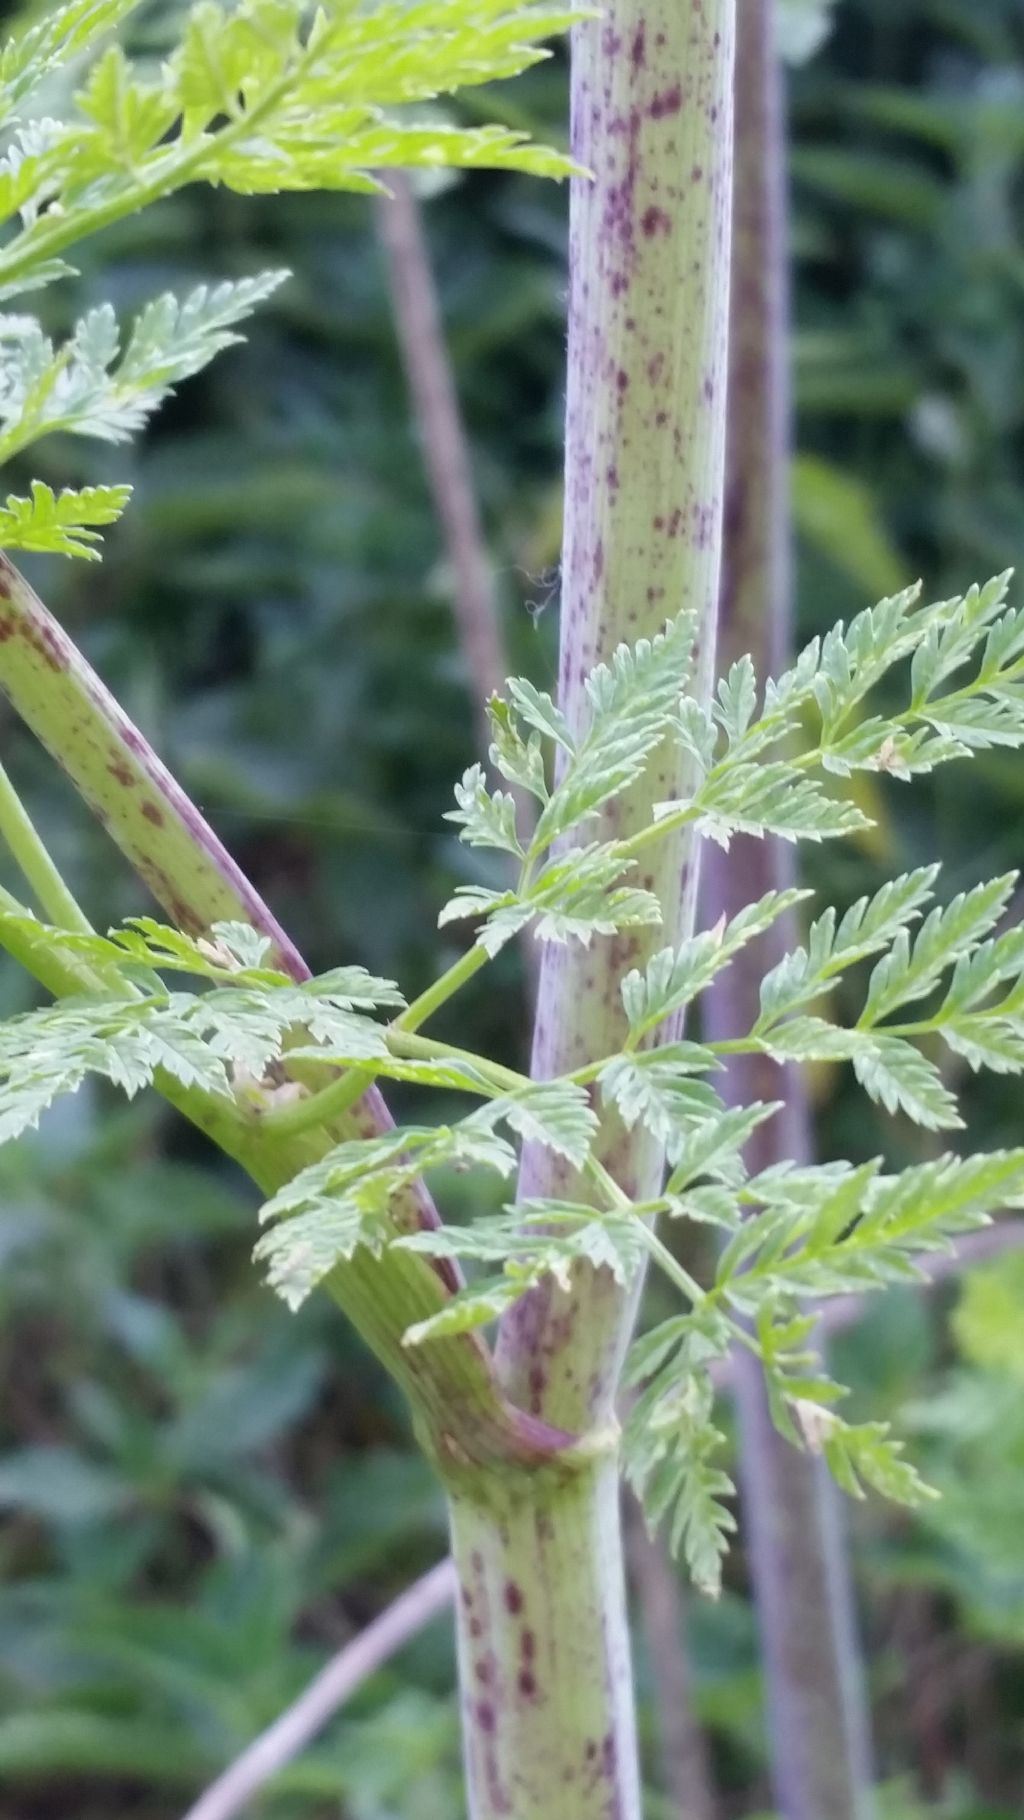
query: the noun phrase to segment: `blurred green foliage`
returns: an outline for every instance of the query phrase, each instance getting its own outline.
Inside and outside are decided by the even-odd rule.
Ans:
[[[292,1318],[255,1281],[249,1192],[158,1107],[121,1111],[98,1092],[51,1116],[40,1137],[0,1159],[0,1820],[170,1820],[337,1647],[444,1548],[443,1511],[391,1386],[325,1303]],[[256,202],[195,190],[106,235],[87,250],[80,283],[44,295],[54,331],[105,296],[127,311],[162,289],[287,263],[296,272],[237,348],[179,394],[131,455],[53,440],[33,456],[52,485],[127,477],[137,494],[100,567],[27,564],[52,604],[211,818],[316,966],[354,960],[418,989],[451,954],[433,919],[454,885],[481,875],[442,821],[453,779],[472,756],[472,712],[452,628],[448,577],[411,424],[370,205],[345,197]],[[1024,22],[1016,0],[841,0],[827,46],[792,77],[799,620],[807,636],[917,573],[939,594],[1012,564],[1024,545]],[[881,1416],[908,1408],[916,1447],[946,1498],[914,1522],[870,1504],[851,1518],[888,1820],[1005,1820],[1019,1809],[1024,1767],[1024,1452],[1020,1253],[973,1272],[960,1292],[892,1295],[840,1343],[840,1366]],[[557,560],[564,314],[564,193],[523,178],[477,174],[432,196],[427,218],[512,664],[550,683],[555,656],[551,568]],[[462,1812],[450,1641],[439,1621],[369,1686],[258,1807],[265,1820],[436,1820]],[[985,756],[912,795],[879,788],[877,834],[812,868],[840,900],[941,853],[950,890],[1022,860],[1024,775],[1016,760]],[[768,1803],[754,1628],[741,1556],[720,1606],[691,1611],[699,1709],[711,1735],[725,1814],[749,1815]],[[4,756],[98,924],[149,906],[43,756],[4,713]],[[914,1161],[925,1141],[901,1127],[871,1128],[831,1074],[815,1081],[823,1149]],[[522,982],[506,955],[465,1011],[464,1039],[519,1060],[528,1041]],[[564,133],[564,64],[470,103],[557,142]],[[973,1136],[983,1145],[1021,1142],[1020,1099],[998,1083],[973,1098]],[[658,1768],[641,1637],[642,1714],[652,1788]],[[1,1008],[23,1004],[26,983],[3,970]]]

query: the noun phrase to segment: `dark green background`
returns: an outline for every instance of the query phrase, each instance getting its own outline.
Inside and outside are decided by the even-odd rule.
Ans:
[[[252,1195],[161,1108],[84,1092],[32,1140],[0,1153],[0,1808],[6,1820],[170,1820],[336,1648],[444,1548],[443,1513],[394,1391],[325,1301],[292,1319],[255,1280]],[[80,284],[43,297],[54,329],[105,296],[126,311],[161,288],[287,263],[296,274],[238,349],[182,389],[141,444],[127,452],[52,442],[34,453],[34,471],[52,482],[127,477],[137,497],[102,566],[36,562],[32,575],[318,966],[357,960],[416,991],[450,955],[434,924],[452,885],[482,875],[487,862],[459,847],[442,822],[453,779],[473,755],[472,708],[452,627],[448,580],[408,410],[369,205],[357,198],[291,198],[267,203],[192,191],[87,248]],[[792,81],[800,630],[806,636],[918,574],[939,594],[1013,564],[1024,549],[1024,32],[1018,0],[843,0],[830,46]],[[952,1326],[956,1293],[889,1297],[841,1346],[840,1364],[873,1414],[905,1413],[915,1454],[948,1493],[920,1522],[873,1504],[850,1514],[888,1820],[1010,1820],[1024,1792],[1024,1339],[1018,1332],[1024,1273],[1014,1259],[977,1275]],[[551,682],[558,600],[534,623],[557,559],[564,336],[564,192],[522,177],[474,175],[430,200],[428,223],[512,664]],[[258,1809],[267,1820],[445,1820],[462,1812],[450,1642],[440,1622],[375,1680]],[[1024,858],[1024,765],[990,754],[924,788],[878,795],[875,836],[811,864],[811,880],[842,901],[923,858],[943,857],[949,891]],[[741,1549],[719,1608],[690,1604],[695,1680],[726,1816],[764,1811],[767,1793],[755,1635]],[[149,906],[47,761],[2,710],[2,752],[91,914],[100,925]],[[837,1075],[814,1080],[822,1151],[920,1157],[920,1136],[873,1120]],[[505,956],[465,1003],[462,1039],[521,1058],[527,1037],[516,963]],[[561,60],[472,106],[563,137],[566,75]],[[1000,1081],[966,1093],[979,1143],[1022,1142],[1020,1088]],[[25,981],[0,969],[0,1006],[30,1003]],[[646,1694],[642,1716],[652,1792],[659,1776]]]

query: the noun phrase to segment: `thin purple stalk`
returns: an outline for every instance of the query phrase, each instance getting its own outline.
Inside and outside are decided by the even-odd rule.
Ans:
[[[747,1355],[736,1361],[745,1531],[761,1633],[775,1798],[784,1820],[860,1820],[870,1805],[869,1725],[837,1493],[821,1461],[797,1454],[773,1427],[759,1366]],[[790,444],[788,385],[783,98],[771,0],[744,0],[738,19],[736,81],[736,164],[725,556],[720,628],[723,665],[750,652],[761,675],[778,671],[789,658],[791,584],[786,471]],[[783,1112],[754,1135],[749,1160],[754,1168],[810,1156],[811,1144],[806,1090],[800,1071],[790,1068],[781,1084],[774,1066],[754,1057],[732,1060],[723,1097],[741,1105],[759,1097],[783,1100]],[[736,843],[728,857],[716,851],[707,861],[706,921],[734,915],[746,902],[794,882],[792,848],[768,841]],[[789,947],[791,932],[778,925],[759,951],[719,975],[706,999],[705,1029],[715,1039],[749,1028],[758,1013],[760,974]]]
[[[378,236],[385,253],[396,329],[413,405],[426,476],[442,534],[450,572],[453,613],[472,699],[478,751],[482,763],[487,764],[492,736],[486,703],[503,689],[509,671],[491,567],[473,479],[471,451],[443,326],[440,302],[421,209],[409,179],[400,171],[386,176],[390,194],[375,203]],[[536,821],[536,803],[528,793],[512,786],[521,836],[528,837]],[[536,944],[530,943],[525,954],[534,998],[538,971]]]
[[[493,583],[471,471],[469,450],[441,320],[439,301],[420,210],[409,181],[402,173],[387,173],[389,195],[376,202],[377,233],[386,254],[392,302],[404,367],[409,385],[429,487],[441,529],[452,578],[452,603],[474,705],[480,751],[486,756],[491,737],[484,707],[490,696],[503,689],[507,673],[504,648],[495,606]]]

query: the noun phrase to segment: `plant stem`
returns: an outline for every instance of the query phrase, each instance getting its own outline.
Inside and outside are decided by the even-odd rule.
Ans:
[[[325,1128],[349,1111],[364,1095],[374,1079],[373,1069],[353,1068],[347,1069],[318,1091],[285,1106],[259,1113],[258,1120],[264,1133],[276,1140],[295,1137],[305,1132]]]
[[[575,29],[573,63],[573,153],[596,177],[572,186],[565,532],[559,702],[577,735],[586,724],[585,673],[624,640],[652,635],[687,601],[699,618],[699,690],[710,690],[719,574],[728,314],[733,5],[723,0],[697,7],[674,0],[613,0],[600,18]],[[664,929],[595,941],[590,948],[548,946],[543,965],[532,1069],[535,1079],[570,1073],[620,1048],[626,1025],[619,998],[619,981],[656,946],[684,938],[693,927],[696,852],[678,836],[659,843],[636,882],[657,892],[664,909]],[[632,1314],[620,1290],[601,1273],[585,1279],[569,1299],[552,1284],[527,1297],[503,1324],[498,1358],[514,1401],[554,1412],[570,1429],[581,1430],[611,1406]],[[587,828],[589,839],[627,838],[649,821],[652,802],[686,794],[688,771],[677,750],[655,754],[644,781]],[[662,1155],[654,1141],[607,1118],[599,1147],[601,1159],[631,1199],[650,1199],[659,1189]],[[573,1194],[572,1174],[547,1153],[530,1148],[524,1161],[522,1192],[542,1196]]]
[[[610,1453],[574,1473],[495,1478],[452,1493],[452,1550],[459,1579],[458,1638],[467,1782],[473,1820],[590,1820],[639,1815],[630,1656],[624,1593],[617,1459]]]
[[[568,1458],[575,1438],[511,1407],[495,1385],[491,1362],[477,1335],[457,1335],[428,1347],[411,1349],[402,1344],[407,1328],[439,1311],[453,1286],[417,1255],[396,1247],[379,1258],[361,1249],[349,1263],[335,1267],[323,1285],[410,1400],[421,1442],[444,1472],[454,1461],[463,1468],[535,1471],[556,1457]],[[337,1136],[323,1129],[280,1139],[240,1111],[231,1099],[184,1086],[161,1070],[153,1079],[161,1094],[247,1172],[268,1196],[331,1148]],[[0,942],[13,958],[57,998],[88,992],[103,993],[113,982],[80,958],[55,949],[44,928],[5,921],[0,925]],[[0,889],[0,908],[23,919],[23,907]],[[403,1212],[400,1202],[394,1209],[397,1225]]]
[[[463,1063],[477,1071],[493,1085],[496,1092],[514,1092],[530,1085],[530,1078],[472,1051],[454,1045],[417,1036],[396,1027],[387,1032],[389,1046],[395,1055],[416,1060],[449,1060]]]
[[[259,1113],[259,1122],[264,1133],[275,1137],[290,1136],[325,1126],[360,1098],[372,1080],[383,1071],[373,1062],[364,1067],[352,1066],[327,1086],[288,1106]],[[383,1032],[393,1056],[425,1061],[453,1061],[463,1063],[478,1075],[483,1086],[490,1087],[494,1095],[518,1091],[530,1085],[529,1078],[492,1062],[487,1058],[449,1044],[424,1039],[393,1026]]]
[[[783,1820],[856,1820],[868,1811],[870,1784],[867,1719],[837,1495],[822,1461],[795,1451],[773,1428],[759,1362],[741,1351],[735,1358],[745,1528],[765,1665],[769,1742],[775,1797]],[[789,447],[783,109],[781,66],[776,53],[773,0],[743,0],[737,30],[736,188],[725,557],[720,625],[724,664],[750,653],[760,674],[777,673],[789,661],[791,580],[786,471]],[[760,975],[791,947],[792,925],[785,918],[771,929],[755,962],[745,950],[714,981],[705,998],[705,1033],[733,1055],[722,1088],[726,1102],[743,1106],[760,1097],[783,1100],[780,1112],[753,1134],[746,1156],[753,1170],[811,1155],[807,1093],[799,1069],[777,1069],[751,1045],[728,1040],[757,1023]],[[769,889],[785,889],[794,883],[793,850],[780,840],[736,841],[729,855],[709,854],[705,918],[730,916]]]
[[[595,176],[572,184],[565,530],[559,696],[575,734],[585,726],[588,705],[581,679],[621,643],[656,633],[687,601],[699,611],[701,689],[710,688],[720,553],[731,194],[733,0],[611,0],[599,17],[575,28],[572,59],[573,153]],[[506,1814],[517,1820],[638,1820],[639,1804],[614,1465],[610,1460],[556,1493],[547,1474],[515,1486],[475,1481],[469,1502],[453,1499],[453,1532],[463,1600],[461,1658],[471,1820]],[[634,1306],[606,1272],[579,1272],[570,1295],[547,1283],[524,1300],[502,1326],[497,1357],[506,1392],[517,1405],[582,1436],[608,1425]],[[534,1079],[554,1078],[618,1050],[625,1027],[618,982],[651,948],[690,932],[696,880],[694,858],[678,838],[661,843],[639,883],[657,891],[664,908],[665,932],[544,951],[532,1067]],[[644,1202],[659,1191],[663,1157],[653,1142],[606,1119],[598,1159],[627,1197]],[[626,837],[649,820],[651,805],[685,789],[686,772],[668,748],[655,756],[644,784],[612,806],[588,838]],[[587,1188],[550,1154],[533,1148],[523,1161],[522,1193],[586,1198]],[[522,1626],[509,1588],[535,1630],[545,1699],[520,1686]],[[479,1667],[498,1676],[499,1698],[480,1692]]]
[[[217,920],[244,920],[272,940],[271,963],[299,980],[309,972],[294,946],[196,808],[118,706],[91,667],[7,558],[0,554],[0,690],[62,768],[167,913],[185,932],[204,935]]]
[[[414,1033],[467,983],[488,964],[489,956],[481,946],[476,945],[468,950],[407,1008],[395,1021],[395,1028]]]
[[[92,933],[91,925],[67,886],[31,820],[5,769],[0,764],[0,835],[29,886],[41,911],[53,925],[64,930],[87,934]]]

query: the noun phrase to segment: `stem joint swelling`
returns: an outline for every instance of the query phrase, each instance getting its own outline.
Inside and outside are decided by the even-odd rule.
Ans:
[[[503,1509],[520,1498],[529,1505],[562,1492],[606,1463],[620,1473],[621,1427],[615,1418],[576,1436],[523,1418],[536,1433],[537,1445],[531,1458],[525,1458],[517,1433],[514,1442],[488,1456],[485,1468],[472,1449],[472,1422],[446,1422],[443,1412],[428,1426],[417,1422],[417,1437],[450,1497],[462,1497],[483,1508]],[[510,1411],[513,1421],[523,1412]]]

